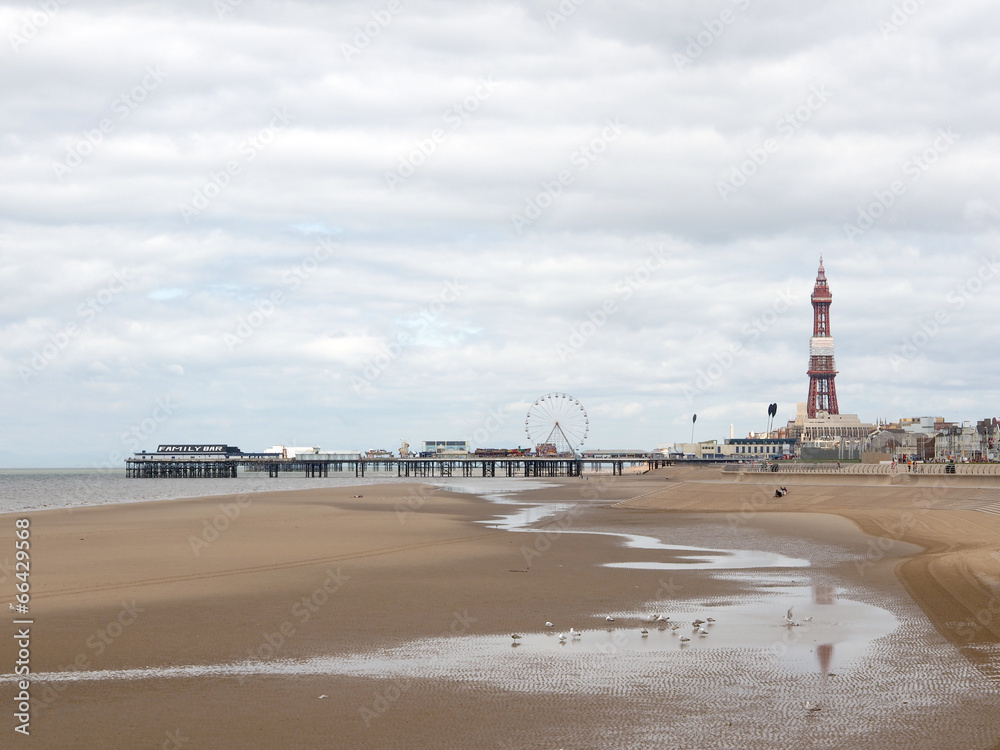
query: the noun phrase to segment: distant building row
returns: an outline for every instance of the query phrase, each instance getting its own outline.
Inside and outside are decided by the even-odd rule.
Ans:
[[[716,440],[658,446],[668,458],[727,461],[746,461],[790,459],[815,460],[844,460],[861,459],[869,462],[886,461],[967,462],[1000,461],[1000,418],[986,418],[974,423],[967,421],[960,423],[947,422],[941,417],[904,418],[894,423],[869,424],[860,422],[856,415],[824,415],[811,419],[804,415],[804,404],[799,404],[800,409],[796,420],[770,433],[727,439],[721,444]]]

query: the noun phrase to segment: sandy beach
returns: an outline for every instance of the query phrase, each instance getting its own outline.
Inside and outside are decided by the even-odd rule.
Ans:
[[[502,488],[509,505],[422,484],[391,484],[177,500],[28,514],[31,521],[31,735],[17,736],[9,711],[2,730],[25,747],[578,748],[674,747],[679,748],[1000,748],[1000,513],[1000,486],[920,476],[895,485],[884,478],[745,475],[672,467],[640,476],[548,480],[516,494],[517,481],[483,480],[476,489]],[[677,632],[649,620],[654,612],[682,621],[715,616],[711,634],[681,644]],[[15,626],[8,621],[0,655],[4,696],[14,694]],[[537,531],[509,531],[500,518],[529,504],[541,506]],[[14,555],[14,515],[0,527],[0,558]],[[789,604],[808,619],[790,627],[784,620]],[[573,627],[584,635],[560,645],[555,634]],[[772,497],[778,483],[789,487],[786,497]]]

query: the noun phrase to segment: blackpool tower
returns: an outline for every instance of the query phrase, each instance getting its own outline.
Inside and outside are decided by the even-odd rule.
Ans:
[[[811,419],[816,418],[820,411],[832,415],[839,414],[835,385],[834,340],[830,332],[830,324],[829,309],[832,302],[832,296],[828,287],[821,255],[816,281],[811,298],[814,314],[814,328],[810,343],[810,353],[808,373],[810,379],[807,409],[807,416]]]

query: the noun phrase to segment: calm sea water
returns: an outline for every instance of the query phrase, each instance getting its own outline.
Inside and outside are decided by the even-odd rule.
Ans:
[[[392,473],[383,477],[355,478],[352,474],[326,478],[306,478],[294,472],[272,479],[265,473],[243,472],[237,478],[213,479],[127,479],[124,470],[80,469],[2,469],[0,473],[0,513],[22,512],[33,510],[122,503],[283,490],[352,486],[401,481]]]
[[[35,510],[247,493],[408,482],[438,485],[455,491],[496,498],[545,486],[544,482],[522,479],[488,478],[441,478],[405,479],[397,477],[395,471],[370,473],[366,478],[356,478],[352,472],[324,478],[308,478],[294,472],[284,473],[275,479],[258,472],[241,472],[237,478],[195,479],[127,479],[124,470],[88,469],[0,469],[0,514]]]

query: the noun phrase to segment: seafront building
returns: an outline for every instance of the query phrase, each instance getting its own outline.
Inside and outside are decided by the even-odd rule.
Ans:
[[[872,454],[889,454],[899,459],[905,456],[919,460],[945,462],[950,461],[967,462],[1000,461],[1000,418],[985,418],[977,422],[965,421],[960,423],[950,422],[938,417],[903,418],[895,423],[883,425],[872,437],[866,450]]]

